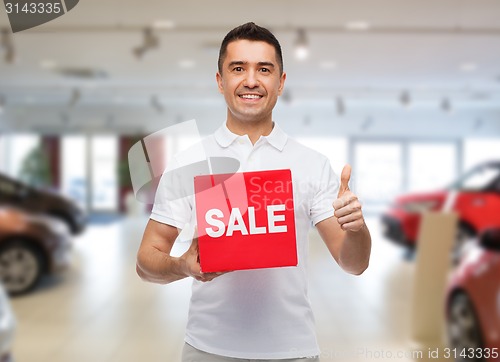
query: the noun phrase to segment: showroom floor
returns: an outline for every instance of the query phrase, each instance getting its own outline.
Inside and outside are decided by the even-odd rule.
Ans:
[[[189,280],[183,280],[167,286],[154,285],[142,282],[135,274],[135,256],[146,220],[145,218],[135,218],[102,225],[96,224],[90,226],[85,234],[75,239],[73,267],[62,275],[45,279],[42,287],[29,295],[13,299],[13,306],[18,319],[18,327],[14,351],[15,362],[135,362],[139,361],[158,362],[179,361],[190,293]],[[342,272],[332,260],[316,233],[311,231],[310,296],[316,316],[318,336],[322,353],[322,361],[345,361],[388,360],[403,361],[422,360],[417,354],[412,357],[410,333],[411,285],[414,264],[403,259],[401,249],[389,243],[380,236],[378,221],[374,218],[367,220],[373,236],[372,262],[369,269],[360,277],[351,276]]]

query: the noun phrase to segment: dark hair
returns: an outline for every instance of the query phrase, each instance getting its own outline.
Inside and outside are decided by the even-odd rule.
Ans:
[[[259,26],[252,22],[248,22],[235,28],[228,33],[223,40],[220,48],[218,62],[218,70],[222,75],[222,65],[227,52],[227,48],[228,44],[234,41],[239,40],[262,41],[267,43],[273,46],[275,50],[278,63],[280,69],[280,73],[283,73],[283,58],[280,43],[272,33],[268,29]]]

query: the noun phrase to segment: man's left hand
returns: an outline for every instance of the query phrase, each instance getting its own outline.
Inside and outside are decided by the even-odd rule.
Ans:
[[[351,175],[351,165],[346,164],[343,169],[341,175],[341,182],[337,198],[334,202],[333,205],[335,211],[334,214],[342,229],[342,230],[356,232],[362,229],[365,225],[361,204],[355,194],[351,192],[348,185]]]

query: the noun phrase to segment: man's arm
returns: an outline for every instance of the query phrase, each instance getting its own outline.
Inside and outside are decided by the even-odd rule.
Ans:
[[[178,229],[172,226],[155,221],[150,219],[146,227],[140,247],[137,256],[136,269],[138,274],[143,280],[155,283],[165,284],[188,277],[192,277],[200,281],[209,281],[221,274],[217,273],[202,273],[200,267],[198,256],[198,242],[195,236],[190,247],[184,254],[179,257],[170,256],[171,249],[179,233]]]
[[[371,250],[371,237],[368,229],[365,223],[360,203],[356,195],[349,190],[348,183],[350,178],[351,168],[347,165],[343,170],[341,176],[341,183],[337,199],[333,202],[333,208],[335,209],[334,216],[324,220],[316,224],[319,233],[329,250],[331,254],[340,266],[346,271],[352,274],[358,275],[362,273],[367,269],[369,262]]]
[[[320,235],[333,257],[342,269],[349,273],[356,275],[360,275],[367,269],[369,262],[371,250],[371,237],[368,229],[365,224],[357,231],[344,231],[340,226],[337,217],[331,217],[316,224],[317,229]]]

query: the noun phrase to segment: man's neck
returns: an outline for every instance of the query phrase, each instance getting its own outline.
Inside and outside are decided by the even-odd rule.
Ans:
[[[272,119],[260,122],[256,121],[246,122],[237,121],[228,117],[226,124],[229,130],[234,133],[238,135],[247,135],[253,144],[255,144],[261,136],[266,136],[270,134],[274,126]]]

